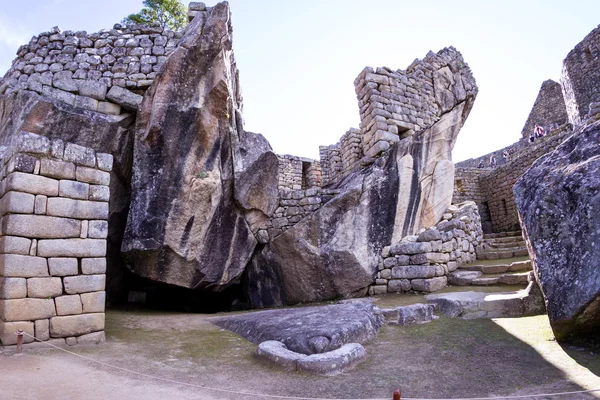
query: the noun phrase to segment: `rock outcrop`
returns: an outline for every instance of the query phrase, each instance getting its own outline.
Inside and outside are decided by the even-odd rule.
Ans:
[[[600,325],[600,225],[598,217],[600,208],[600,123],[596,122],[575,133],[553,152],[537,160],[514,187],[515,198],[535,272],[545,298],[549,317],[554,333],[559,340],[573,340],[588,335],[597,335]]]
[[[267,189],[277,187],[276,176],[277,160],[265,140],[242,130],[240,113],[242,100],[237,80],[237,70],[232,50],[232,32],[229,6],[224,2],[204,11],[190,23],[177,47],[169,57],[150,89],[146,92],[137,117],[132,184],[132,197],[127,227],[122,249],[131,270],[145,278],[187,288],[209,288],[219,290],[237,280],[250,260],[257,243],[246,217],[251,221],[265,219],[265,215],[273,211],[277,201]],[[234,185],[236,175],[241,183]],[[253,150],[245,149],[246,144],[250,144]],[[274,172],[274,178],[264,177]]]
[[[435,225],[451,203],[454,171],[451,152],[458,134],[470,111],[477,93],[477,88],[472,74],[457,51],[451,48],[435,54],[431,53],[422,61],[413,63],[408,72],[400,71],[392,73],[382,69],[381,76],[368,69],[362,72],[356,82],[358,92],[367,89],[362,101],[365,110],[372,109],[372,113],[362,113],[365,136],[370,136],[376,124],[387,127],[388,131],[377,130],[367,144],[363,163],[373,163],[368,167],[356,170],[331,186],[339,193],[320,208],[268,243],[255,256],[253,267],[245,277],[251,289],[249,296],[254,306],[271,306],[282,300],[289,304],[316,301],[342,296],[363,295],[374,280],[383,247],[423,228]],[[398,120],[393,118],[396,111],[401,114],[403,98],[405,108],[413,101],[391,93],[396,90],[411,97],[416,90],[413,86],[423,89],[418,101],[429,101],[430,105],[419,102],[419,110],[397,115]],[[399,134],[399,124],[404,130]],[[391,111],[385,111],[386,103]],[[413,115],[419,115],[418,121]]]

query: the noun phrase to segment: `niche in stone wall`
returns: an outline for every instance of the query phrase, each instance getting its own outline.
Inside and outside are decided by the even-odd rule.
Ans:
[[[507,205],[506,199],[502,199],[501,202],[501,208],[503,215],[507,215],[508,214]]]
[[[584,51],[584,58],[586,63],[589,63],[593,61],[593,55],[591,50],[588,46]]]
[[[301,186],[302,184],[302,190],[308,189],[310,186],[309,178],[308,175],[311,164],[310,162],[302,162],[302,181]]]
[[[456,180],[456,187],[458,192],[460,193],[464,193],[465,190],[463,185],[463,181],[459,179],[460,180]]]

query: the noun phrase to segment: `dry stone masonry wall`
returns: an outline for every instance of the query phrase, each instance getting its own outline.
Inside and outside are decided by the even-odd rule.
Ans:
[[[16,344],[15,332],[19,329],[42,340],[52,340],[55,344],[98,343],[104,339],[106,245],[110,173],[114,158],[108,154],[97,153],[92,149],[22,131],[6,146],[1,147],[0,196],[1,229],[0,244],[0,340],[3,345]],[[24,336],[25,343],[33,341],[30,336]]]
[[[378,294],[415,291],[420,292],[434,292],[446,287],[448,274],[454,271],[461,265],[476,261],[476,249],[483,239],[479,214],[475,202],[469,201],[456,205],[450,206],[440,222],[434,227],[424,230],[420,234],[404,237],[401,241],[383,249],[375,284],[369,288],[369,294],[374,295]]]
[[[71,105],[98,112],[117,115],[125,111],[135,111],[142,99],[141,95],[150,86],[167,57],[175,48],[181,34],[166,30],[157,25],[145,26],[116,24],[112,29],[90,34],[84,31],[62,31],[57,27],[33,37],[30,42],[19,49],[10,69],[0,82],[0,94],[23,90],[30,90],[61,101]]]
[[[363,156],[362,139],[362,135],[360,130],[355,128],[350,128],[341,138],[339,142],[334,145],[319,147],[321,164],[323,169],[323,182],[325,185],[336,182],[347,175],[358,167]]]
[[[593,30],[568,54],[563,63],[563,67],[561,77],[561,82],[565,101],[569,117],[569,122],[578,127],[582,125],[586,116],[590,110],[590,106],[593,102],[597,102],[600,97],[600,26]]]
[[[311,159],[288,155],[278,156],[279,160],[279,190],[302,190],[315,187],[322,187],[322,182],[321,169],[320,162]]]

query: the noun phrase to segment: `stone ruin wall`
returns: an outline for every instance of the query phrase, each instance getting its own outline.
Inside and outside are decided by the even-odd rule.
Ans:
[[[110,174],[114,157],[80,146],[22,131],[6,146],[1,147],[0,196],[1,229],[0,246],[0,342],[4,345],[16,344],[16,331],[20,329],[29,335],[58,344],[97,343],[104,339],[106,245]],[[24,336],[25,344],[34,341],[30,336]]]
[[[320,159],[320,163],[322,167],[323,181],[324,185],[332,184],[339,181],[356,169],[360,167],[360,162],[363,157],[362,140],[362,135],[360,130],[355,128],[351,128],[341,137],[339,142],[333,145],[319,147]]]
[[[116,24],[112,29],[89,34],[84,31],[62,31],[57,27],[33,37],[29,43],[20,47],[10,69],[0,81],[0,95],[22,90],[30,90],[74,106],[106,114],[117,115],[130,111],[136,111],[144,92],[152,83],[169,54],[175,49],[181,34],[164,29],[156,25],[149,26]]]
[[[570,123],[577,127],[581,126],[593,103],[600,99],[600,25],[588,34],[567,56],[563,62],[563,67],[561,77],[562,88]]]
[[[279,186],[279,190],[303,190],[322,186],[322,176],[320,162],[311,159],[288,155],[279,155]]]
[[[517,180],[525,173],[538,158],[552,151],[573,132],[568,123],[544,137],[536,139],[534,143],[527,142],[526,147],[517,146],[519,150],[512,154],[508,162],[493,169],[487,168],[480,169],[472,167],[470,162],[465,166],[461,163],[456,164],[453,204],[469,200],[475,201],[480,211],[482,223],[486,233],[521,230],[512,188]]]
[[[483,239],[480,217],[475,202],[468,201],[457,205],[450,206],[440,222],[434,227],[424,230],[420,234],[406,237],[400,242],[388,246],[383,249],[378,268],[375,284],[369,287],[369,295],[375,295],[388,293],[411,292],[432,292],[440,290],[447,286],[448,274],[454,271],[460,266],[476,260],[476,249],[481,243]]]
[[[534,129],[536,124],[544,128],[547,132],[565,124],[569,121],[561,85],[553,80],[547,80],[543,82],[535,102],[522,130],[521,135],[523,140],[527,140]]]

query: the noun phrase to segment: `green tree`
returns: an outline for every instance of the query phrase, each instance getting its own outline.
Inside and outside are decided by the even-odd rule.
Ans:
[[[179,0],[144,0],[143,3],[144,7],[140,12],[127,16],[122,22],[126,24],[128,23],[143,24],[148,25],[155,22],[159,23],[164,28],[168,28],[172,30],[178,30],[184,27],[187,22],[187,9]]]

